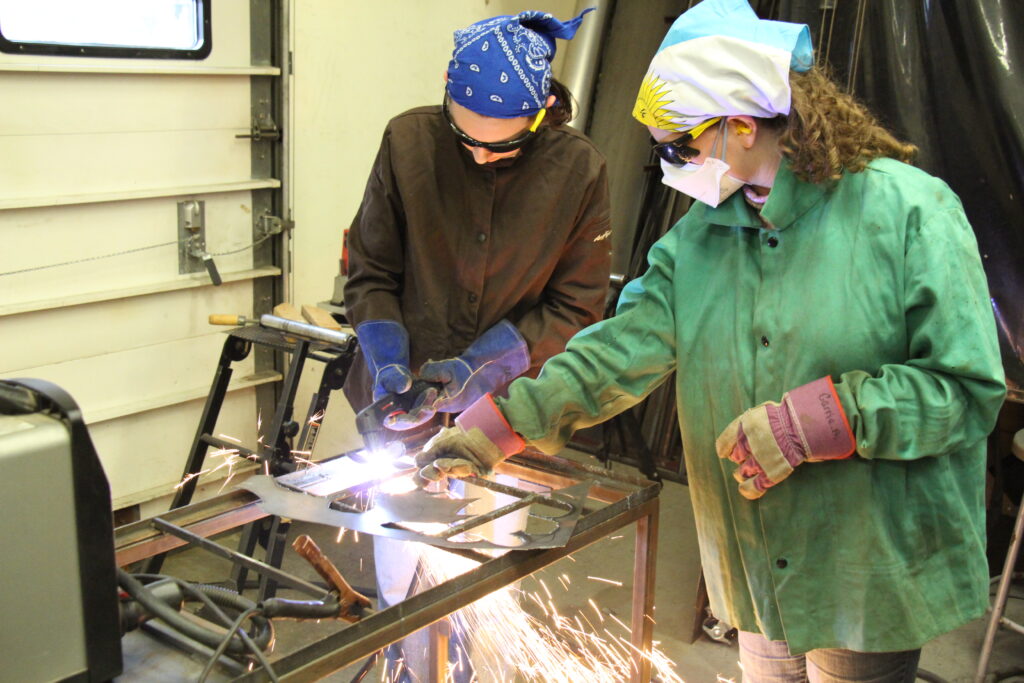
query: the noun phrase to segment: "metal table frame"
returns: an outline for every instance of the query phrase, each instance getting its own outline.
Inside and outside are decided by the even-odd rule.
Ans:
[[[652,646],[655,569],[658,529],[660,484],[642,479],[530,451],[499,465],[496,471],[557,489],[586,480],[594,481],[588,498],[605,504],[595,509],[588,508],[580,518],[566,547],[509,552],[496,558],[471,551],[452,551],[481,561],[480,566],[272,661],[276,673],[282,681],[315,680],[364,659],[387,645],[436,622],[496,590],[511,584],[631,524],[637,524],[632,595],[631,642],[635,649],[632,682],[650,682],[653,667],[649,655]],[[266,516],[254,495],[239,489],[214,498],[166,512],[159,517],[204,538],[225,532]],[[184,541],[157,528],[152,520],[143,520],[115,529],[117,565],[123,566],[184,545]],[[233,679],[237,681],[264,681],[270,678],[260,669]]]

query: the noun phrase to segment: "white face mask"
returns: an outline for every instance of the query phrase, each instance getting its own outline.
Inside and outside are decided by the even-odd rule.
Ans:
[[[726,141],[723,139],[721,159],[713,156],[718,143],[719,130],[708,158],[701,164],[688,163],[681,168],[661,159],[661,166],[663,173],[663,183],[695,199],[712,207],[716,207],[745,184],[745,183],[728,174],[731,166],[724,161],[725,155]]]

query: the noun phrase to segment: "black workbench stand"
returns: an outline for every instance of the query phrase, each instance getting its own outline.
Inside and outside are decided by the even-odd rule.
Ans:
[[[182,476],[183,484],[179,487],[170,507],[174,510],[191,502],[209,447],[235,450],[242,456],[260,462],[265,472],[275,476],[294,471],[296,467],[295,452],[311,453],[332,392],[343,386],[353,359],[357,343],[354,334],[347,344],[331,343],[309,338],[296,333],[252,325],[230,330],[221,353],[213,381]],[[232,364],[244,360],[251,351],[253,344],[267,346],[290,355],[290,362],[282,384],[269,430],[265,432],[256,448],[251,449],[215,436],[215,428],[233,372]],[[289,524],[274,516],[248,524],[243,530],[239,550],[250,557],[260,541],[265,545],[267,563],[279,568]],[[293,405],[306,358],[324,362],[324,368],[318,390],[312,395],[306,418],[301,425],[293,419]],[[260,581],[259,599],[273,597],[278,583],[264,576]],[[244,588],[247,570],[236,564],[231,578],[240,594]],[[165,553],[148,559],[144,573],[159,574]]]

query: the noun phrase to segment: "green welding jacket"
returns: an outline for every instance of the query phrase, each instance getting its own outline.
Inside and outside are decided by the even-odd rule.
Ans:
[[[517,379],[497,405],[529,444],[551,453],[565,445],[574,430],[600,422],[638,403],[675,370],[678,417],[704,572],[714,614],[737,628],[788,642],[793,654],[819,648],[845,648],[863,652],[909,650],[984,613],[988,598],[984,516],[986,441],[1005,395],[1005,384],[988,290],[976,242],[959,200],[944,182],[906,164],[882,158],[828,188],[799,180],[784,161],[759,219],[739,192],[715,209],[698,203],[649,251],[649,271],[625,287],[615,316],[584,329],[532,379]],[[732,461],[716,457],[715,438],[739,413],[825,375],[832,377],[858,443],[855,457],[842,461],[805,463],[759,500],[747,500],[739,494]]]

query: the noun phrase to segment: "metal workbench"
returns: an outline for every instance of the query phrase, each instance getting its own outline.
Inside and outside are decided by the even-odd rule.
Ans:
[[[339,630],[332,629],[321,638],[291,652],[270,656],[270,662],[281,681],[313,681],[366,658],[385,646],[431,624],[497,590],[514,583],[631,524],[636,524],[632,597],[631,642],[635,649],[633,681],[650,681],[652,668],[650,659],[639,653],[650,653],[652,643],[655,566],[660,484],[638,477],[613,473],[603,468],[586,465],[561,457],[529,451],[498,465],[497,471],[530,483],[558,489],[585,481],[593,481],[586,507],[565,547],[514,551],[495,558],[471,551],[452,551],[481,561],[479,566],[451,580],[444,582]],[[243,490],[234,490],[208,500],[170,511],[158,517],[204,538],[226,532],[266,516],[255,495]],[[116,528],[115,539],[118,566],[125,566],[183,545],[187,542],[160,530],[153,518]],[[238,681],[264,681],[270,679],[261,669],[234,678]]]

